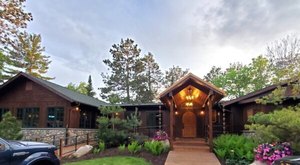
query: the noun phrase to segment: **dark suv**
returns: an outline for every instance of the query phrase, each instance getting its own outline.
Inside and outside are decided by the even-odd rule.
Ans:
[[[7,141],[1,138],[0,139],[0,165],[60,165],[59,159],[56,157],[55,152],[56,148],[55,146],[44,143],[35,142],[19,141]]]

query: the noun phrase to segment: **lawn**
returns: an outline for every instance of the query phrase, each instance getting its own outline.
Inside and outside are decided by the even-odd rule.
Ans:
[[[145,159],[132,157],[122,156],[117,156],[115,157],[108,157],[95,159],[80,161],[71,163],[67,163],[63,165],[121,165],[119,164],[126,165],[152,165],[144,160]]]

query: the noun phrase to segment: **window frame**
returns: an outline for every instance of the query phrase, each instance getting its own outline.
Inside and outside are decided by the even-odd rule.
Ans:
[[[39,123],[40,117],[39,119],[40,108],[38,107],[19,107],[15,110],[17,110],[17,112],[16,116],[17,120],[20,120],[22,124],[22,128],[37,128],[39,127]],[[30,120],[28,119],[32,117],[26,117],[26,114],[29,113],[30,111],[30,115],[35,115],[37,116],[32,116],[34,117]]]
[[[47,114],[46,127],[49,128],[63,128],[64,126],[65,110],[66,109],[62,106],[50,106],[52,107],[47,107]],[[54,110],[53,111],[54,120],[52,121],[49,120],[50,110]],[[53,124],[52,125],[52,126],[48,123],[55,123]]]

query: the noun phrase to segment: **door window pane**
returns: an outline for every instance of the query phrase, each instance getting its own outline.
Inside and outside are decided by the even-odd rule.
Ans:
[[[63,127],[64,115],[64,108],[62,107],[49,107],[48,110],[47,123],[47,127],[53,128],[62,127]]]

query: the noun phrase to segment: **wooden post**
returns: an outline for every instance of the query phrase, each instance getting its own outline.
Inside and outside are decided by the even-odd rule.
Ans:
[[[208,138],[210,150],[212,153],[213,147],[212,149],[213,145],[213,141],[212,143],[213,137],[213,130],[212,115],[213,115],[212,112],[212,105],[213,107],[212,103],[212,99],[213,98],[209,97],[208,101],[208,105],[209,115],[208,113],[209,117],[209,123],[208,121],[209,126],[209,133],[208,131],[209,135],[209,140]]]
[[[174,103],[172,99],[171,98],[170,109],[170,147],[172,151],[173,147],[173,141],[174,139],[173,132],[174,126],[173,128],[174,118]]]
[[[76,134],[75,139],[75,151],[77,151],[77,140],[78,136]]]
[[[87,133],[87,137],[86,144],[89,145],[89,133]]]
[[[62,158],[63,146],[63,139],[60,139],[59,144],[59,157]]]

